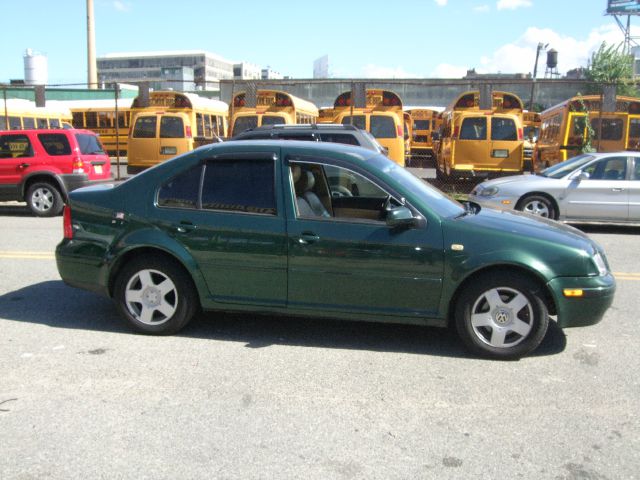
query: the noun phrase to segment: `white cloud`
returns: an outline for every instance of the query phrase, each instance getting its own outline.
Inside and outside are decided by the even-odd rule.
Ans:
[[[437,5],[440,6],[446,6],[448,2],[448,0],[434,0]]]
[[[507,9],[512,10],[523,7],[532,7],[532,0],[498,0],[496,6],[498,10],[503,10]]]
[[[478,5],[480,6],[476,6],[472,9],[476,12],[481,13],[485,13],[490,11],[490,6],[488,5]]]
[[[430,75],[436,78],[460,78],[466,75],[467,70],[474,68],[479,74],[496,73],[533,73],[535,59],[538,43],[543,43],[548,50],[553,49],[558,52],[558,72],[562,75],[575,68],[587,66],[592,54],[604,41],[609,45],[619,45],[623,40],[621,30],[614,24],[609,24],[589,31],[585,38],[579,39],[563,35],[552,30],[530,27],[517,39],[513,42],[502,46],[489,55],[483,56],[479,59],[478,64],[464,66],[447,64],[440,64]],[[539,58],[537,72],[538,78],[544,77],[546,66],[546,52],[542,50]],[[632,36],[640,36],[640,27],[632,27]]]
[[[128,12],[130,9],[130,4],[123,2],[119,0],[115,0],[114,2],[113,0],[113,7],[117,10],[121,12]]]
[[[416,74],[408,72],[401,67],[387,67],[371,64],[366,64],[362,69],[362,78],[417,78],[420,76]]]

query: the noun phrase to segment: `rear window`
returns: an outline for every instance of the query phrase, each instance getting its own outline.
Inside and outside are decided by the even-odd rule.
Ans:
[[[71,155],[71,147],[65,134],[38,134],[38,138],[48,155],[56,156],[65,155]]]
[[[143,116],[136,119],[133,131],[133,138],[155,138],[156,132],[157,118],[154,116]]]
[[[285,124],[286,122],[285,118],[280,116],[267,115],[263,115],[262,117],[262,121],[261,125],[268,125]]]
[[[257,116],[244,116],[240,117],[236,117],[233,128],[233,134],[236,135],[245,131],[249,129],[256,128],[258,125],[258,120]]]
[[[601,129],[602,136],[601,140],[622,140],[623,124],[622,119],[603,118],[601,123],[603,127],[600,127],[600,119],[594,117],[591,122],[594,133],[594,139],[598,139]]]
[[[76,132],[75,136],[82,154],[90,155],[95,154],[104,154],[103,148],[97,136],[89,134],[77,133]]]
[[[463,119],[459,137],[460,140],[484,140],[487,138],[486,131],[487,128],[486,117],[468,117]]]
[[[360,129],[365,130],[366,130],[366,117],[363,115],[357,115],[353,116],[345,116],[342,120],[342,124],[345,125],[349,125],[351,124]],[[351,121],[353,118],[353,122]]]
[[[319,136],[322,142],[327,142],[354,145],[358,146],[360,144],[354,135],[343,134],[331,133],[321,133]]]
[[[516,127],[514,119],[508,118],[492,117],[491,120],[491,139],[498,141],[515,141],[518,139]]]
[[[160,138],[184,138],[184,125],[183,121],[181,117],[167,116],[162,116],[160,124]]]
[[[372,134],[375,138],[396,138],[396,132],[395,123],[392,117],[384,116],[376,116],[372,115],[370,118],[370,130]]]
[[[417,130],[429,130],[430,128],[430,123],[432,123],[428,120],[415,120],[414,123],[414,129]]]

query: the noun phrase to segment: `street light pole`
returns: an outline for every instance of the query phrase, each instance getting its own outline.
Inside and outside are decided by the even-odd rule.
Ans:
[[[534,93],[537,71],[538,64],[540,52],[548,46],[548,44],[543,44],[540,42],[537,46],[535,61],[532,79],[531,93],[530,97],[529,108],[530,111],[533,111]]]

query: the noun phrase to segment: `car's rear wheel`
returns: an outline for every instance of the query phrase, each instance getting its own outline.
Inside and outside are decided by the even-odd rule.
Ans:
[[[476,278],[460,295],[455,306],[455,320],[458,333],[467,347],[474,352],[483,356],[504,359],[516,359],[526,355],[538,347],[545,335],[549,324],[548,310],[542,298],[542,293],[538,284],[525,276],[515,273],[508,272],[500,274],[494,273]]]
[[[37,216],[44,217],[52,217],[60,214],[63,208],[64,202],[61,194],[57,187],[48,182],[36,182],[28,187],[26,195],[26,201],[31,212]]]
[[[136,258],[125,266],[116,279],[114,294],[114,299],[120,312],[137,331],[149,334],[167,335],[175,333],[184,327],[194,315],[197,309],[198,298],[191,279],[177,263],[167,258],[153,256],[145,258]]]
[[[535,215],[556,220],[557,218],[557,212],[551,200],[546,197],[539,195],[529,195],[519,202],[516,208],[519,210]]]

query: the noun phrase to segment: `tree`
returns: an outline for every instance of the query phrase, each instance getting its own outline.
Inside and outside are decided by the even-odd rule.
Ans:
[[[615,85],[617,90],[618,95],[638,96],[638,93],[633,83],[633,65],[634,61],[633,56],[625,53],[621,44],[607,46],[604,41],[600,46],[597,51],[592,54],[590,64],[585,73],[586,79],[592,82],[588,87],[588,93],[597,94],[602,94],[602,84],[608,84]]]

